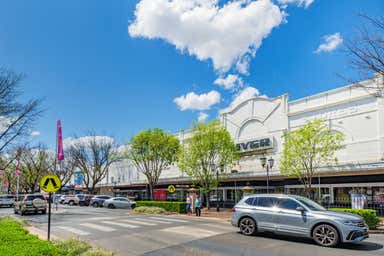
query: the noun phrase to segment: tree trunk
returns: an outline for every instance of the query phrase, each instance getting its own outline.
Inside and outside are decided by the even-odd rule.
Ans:
[[[209,196],[209,192],[204,192],[204,194],[206,198],[206,204],[208,211],[210,208],[210,203]]]
[[[153,201],[153,185],[151,181],[149,184],[149,192],[150,200]]]

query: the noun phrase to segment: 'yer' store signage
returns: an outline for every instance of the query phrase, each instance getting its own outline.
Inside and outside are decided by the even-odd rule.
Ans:
[[[244,142],[240,142],[236,144],[239,151],[241,152],[245,152],[258,151],[273,148],[273,138],[260,138],[262,139],[257,139]]]

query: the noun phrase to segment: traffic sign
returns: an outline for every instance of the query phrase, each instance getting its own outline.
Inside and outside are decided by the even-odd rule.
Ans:
[[[51,193],[54,192],[58,191],[61,187],[61,182],[59,178],[55,175],[52,175],[50,174],[43,177],[40,182],[40,187],[43,191]]]
[[[173,193],[177,190],[176,189],[174,185],[169,185],[168,187],[168,191],[169,193]]]

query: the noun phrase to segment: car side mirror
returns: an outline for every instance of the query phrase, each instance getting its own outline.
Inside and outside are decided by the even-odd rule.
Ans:
[[[302,207],[300,206],[296,208],[296,210],[301,212],[305,212],[305,209]]]

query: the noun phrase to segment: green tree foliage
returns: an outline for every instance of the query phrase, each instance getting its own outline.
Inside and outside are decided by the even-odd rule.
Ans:
[[[337,163],[337,159],[334,154],[343,147],[342,144],[344,139],[344,135],[338,132],[333,132],[327,125],[324,120],[316,119],[314,121],[309,121],[303,126],[295,130],[287,132],[283,135],[285,141],[280,164],[280,172],[284,175],[298,178],[304,186],[305,193],[309,197],[311,197],[311,193],[312,179],[317,171],[322,167],[330,166]]]
[[[144,174],[147,179],[149,187],[151,199],[153,199],[153,187],[157,184],[162,171],[176,162],[180,148],[180,141],[173,135],[169,134],[162,130],[157,128],[145,130],[139,133],[131,139],[128,151],[128,157],[133,163],[137,169],[139,171]]]
[[[201,191],[204,192],[207,199],[207,206],[209,209],[209,193],[216,185],[218,181],[216,178],[216,171],[211,171],[211,166],[214,165],[221,168],[221,175],[224,175],[228,173],[239,158],[238,150],[229,133],[218,121],[216,121],[206,124],[197,123],[194,128],[192,138],[188,140],[182,151],[178,165],[181,170],[189,176],[193,178],[200,187]]]

